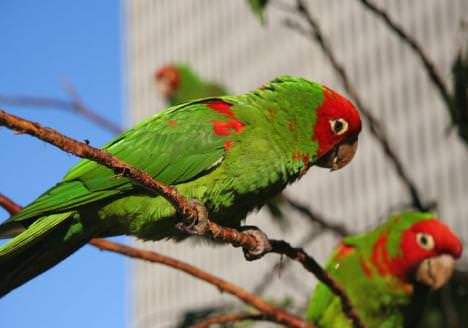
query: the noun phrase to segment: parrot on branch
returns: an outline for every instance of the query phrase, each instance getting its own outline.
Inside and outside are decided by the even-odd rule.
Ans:
[[[173,106],[197,99],[201,98],[222,96],[230,93],[221,84],[214,82],[206,82],[193,71],[189,66],[182,64],[173,64],[162,67],[156,71],[155,76],[156,89],[159,95],[163,97],[168,105]],[[284,202],[280,193],[266,202],[265,206],[268,210],[274,223],[278,225],[282,231],[286,230],[289,225],[283,210]]]
[[[456,259],[460,257],[462,252],[462,245],[459,239],[449,227],[434,217],[431,213],[406,212],[391,216],[386,222],[370,232],[344,238],[332,254],[326,268],[327,272],[337,281],[345,291],[358,315],[365,325],[370,328],[386,328],[415,327],[423,309],[429,290],[439,288],[446,284],[453,272]],[[352,328],[352,323],[343,312],[340,299],[325,284],[319,283],[316,287],[308,307],[307,320],[323,328]]]
[[[196,74],[189,66],[182,64],[166,65],[155,72],[155,77],[156,89],[159,94],[164,97],[169,106],[173,106],[188,102],[189,101],[201,98],[223,96],[228,94],[227,90],[221,85],[217,83],[206,81]]]
[[[268,200],[303,175],[313,165],[339,170],[351,161],[357,148],[357,140],[361,125],[359,113],[350,101],[327,87],[298,77],[282,76],[244,95],[201,99],[169,108],[150,117],[109,142],[102,148],[128,163],[147,172],[156,180],[175,186],[180,193],[197,204],[203,203],[207,211],[206,216],[223,225],[238,228],[249,211],[260,207]],[[80,160],[61,181],[19,212],[0,225],[0,237],[15,237],[0,247],[0,296],[4,295],[64,259],[93,238],[120,235],[132,235],[144,240],[160,240],[165,238],[184,239],[191,233],[199,233],[206,224],[201,216],[197,224],[181,227],[174,207],[163,197],[152,193],[128,179],[114,174],[112,170],[89,160]],[[250,234],[260,240],[255,231]]]

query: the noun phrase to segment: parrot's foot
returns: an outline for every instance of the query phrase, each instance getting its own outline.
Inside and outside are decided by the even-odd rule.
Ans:
[[[203,235],[207,232],[209,227],[208,212],[206,208],[203,203],[195,199],[188,200],[192,206],[194,206],[197,212],[197,217],[192,217],[187,220],[187,218],[182,218],[180,222],[176,224],[176,228],[189,234],[194,235]]]
[[[264,256],[264,255],[272,250],[272,247],[267,235],[263,231],[258,228],[254,226],[244,226],[241,230],[242,232],[250,235],[254,237],[257,242],[257,246],[253,249],[249,249],[243,248],[244,256],[247,261],[253,261],[258,259]]]

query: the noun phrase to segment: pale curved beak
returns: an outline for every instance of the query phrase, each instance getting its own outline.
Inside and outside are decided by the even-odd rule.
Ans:
[[[339,144],[338,144],[329,152],[323,156],[317,161],[316,165],[321,167],[330,168],[331,172],[342,168],[348,164],[353,158],[357,150],[358,143],[358,139],[357,135],[350,136]]]
[[[170,82],[167,78],[156,79],[155,84],[157,93],[163,97],[169,97],[171,96],[173,91],[171,87]]]
[[[416,280],[421,283],[433,289],[438,289],[446,284],[451,277],[454,271],[455,264],[455,260],[452,256],[445,254],[430,258],[429,258],[421,262],[418,267],[416,273]]]

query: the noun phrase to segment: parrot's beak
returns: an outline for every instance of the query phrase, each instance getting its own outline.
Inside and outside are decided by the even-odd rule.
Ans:
[[[340,169],[348,164],[353,158],[356,152],[358,143],[358,139],[357,135],[351,135],[340,143],[335,146],[332,150],[323,156],[317,161],[317,165],[321,167],[330,168],[331,172]]]
[[[451,277],[453,273],[455,265],[455,261],[454,257],[446,254],[445,254],[429,258],[421,262],[418,267],[416,273],[416,280],[421,283],[433,289],[438,289],[446,284]]]

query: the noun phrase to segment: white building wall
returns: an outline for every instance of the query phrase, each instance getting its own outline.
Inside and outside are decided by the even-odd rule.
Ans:
[[[243,0],[220,1],[214,0],[127,0],[125,9],[128,57],[129,106],[132,120],[136,122],[163,108],[165,104],[156,96],[152,78],[155,69],[171,62],[189,63],[202,75],[210,79],[223,82],[235,94],[246,92],[281,74],[299,75],[321,82],[339,90],[343,89],[326,59],[315,44],[281,25],[285,14],[274,7],[267,12],[268,23],[266,28],[262,28]],[[468,220],[465,202],[468,194],[467,149],[454,133],[446,135],[449,119],[445,107],[412,51],[387,29],[384,24],[360,5],[359,1],[310,0],[310,11],[318,18],[338,57],[344,64],[365,102],[383,123],[398,154],[426,200],[437,200],[440,214],[466,241],[468,237]],[[408,204],[409,196],[364,123],[357,155],[349,167],[332,174],[322,169],[312,168],[305,178],[288,189],[288,194],[318,210],[326,216],[343,222],[350,228],[357,231],[373,226],[391,211]],[[235,301],[231,296],[220,294],[215,288],[172,269],[137,261],[133,265],[133,327],[173,327],[179,313],[186,309]],[[468,16],[468,3],[462,0],[396,0],[384,1],[379,4],[421,43],[446,80],[450,78],[450,67],[456,45],[455,40],[460,18]],[[252,291],[279,258],[269,254],[265,259],[251,263],[244,261],[241,250],[226,246],[212,247],[204,244],[160,242],[136,244],[191,263]],[[314,279],[297,265],[283,271],[265,295],[280,297],[293,294],[297,305],[303,304],[313,287]],[[257,225],[274,238],[283,238],[295,245],[313,231],[313,227],[294,213],[290,213],[291,229],[284,233],[272,225],[265,211],[249,217],[248,223]],[[332,235],[323,233],[305,248],[322,263],[336,242]]]

